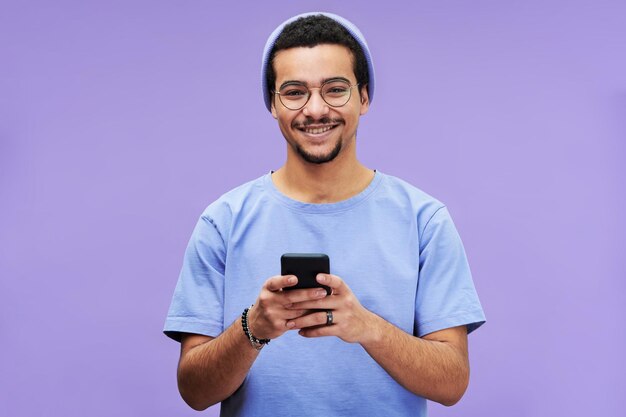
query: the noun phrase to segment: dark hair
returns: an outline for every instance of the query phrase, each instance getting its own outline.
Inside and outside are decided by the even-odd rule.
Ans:
[[[347,47],[353,55],[353,69],[359,88],[359,95],[362,88],[367,86],[369,82],[368,64],[364,53],[360,45],[350,33],[338,22],[324,15],[314,15],[300,18],[290,24],[286,25],[276,40],[270,54],[265,76],[268,90],[271,97],[276,81],[276,74],[273,65],[274,57],[278,51],[296,47],[313,47],[322,44],[337,44]]]

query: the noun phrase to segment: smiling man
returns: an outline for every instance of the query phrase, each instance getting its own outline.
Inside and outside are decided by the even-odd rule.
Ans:
[[[220,402],[223,416],[340,416],[344,415],[425,416],[427,399],[451,406],[463,396],[469,380],[468,335],[485,321],[471,277],[463,246],[445,205],[402,180],[365,167],[356,157],[356,137],[359,118],[368,112],[374,93],[374,73],[370,51],[361,32],[351,22],[332,14],[312,13],[293,17],[279,26],[267,40],[262,66],[264,100],[286,141],[287,156],[284,166],[223,195],[203,212],[191,237],[164,329],[166,334],[182,343],[177,382],[183,399],[198,411]],[[298,285],[298,276],[279,274],[282,253],[327,253],[331,263],[331,274],[318,274],[317,282],[332,289],[285,289]]]

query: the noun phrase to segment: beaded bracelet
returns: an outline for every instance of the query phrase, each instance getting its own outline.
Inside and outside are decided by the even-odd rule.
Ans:
[[[245,308],[242,314],[242,318],[241,318],[243,330],[246,336],[250,341],[252,346],[259,351],[263,348],[263,346],[269,343],[271,339],[259,339],[254,336],[250,331],[248,325],[248,313],[250,309],[254,305],[251,305],[250,308]]]

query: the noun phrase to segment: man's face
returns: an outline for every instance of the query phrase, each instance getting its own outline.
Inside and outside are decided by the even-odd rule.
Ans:
[[[353,71],[352,54],[348,48],[340,45],[323,44],[313,47],[298,47],[279,51],[275,56],[273,63],[276,75],[275,90],[279,91],[285,83],[298,82],[311,88],[311,97],[305,106],[299,110],[286,109],[275,94],[272,101],[272,115],[277,119],[281,132],[290,146],[290,150],[309,163],[319,164],[332,161],[347,147],[354,146],[359,117],[368,111],[369,102],[365,85],[352,88],[349,101],[343,107],[331,107],[321,97],[319,88],[325,81],[338,78],[348,80],[351,85],[356,84],[356,78]],[[362,91],[360,96],[358,89]]]

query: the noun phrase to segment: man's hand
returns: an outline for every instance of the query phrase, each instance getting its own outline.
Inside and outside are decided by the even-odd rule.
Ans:
[[[181,347],[181,356],[178,369],[178,379],[179,389],[184,400],[194,409],[202,410],[231,396],[241,385],[260,351],[253,348],[242,331],[240,319],[236,319],[222,334],[215,338],[199,335],[188,334],[183,336]],[[248,326],[251,333],[258,338],[275,339],[296,326],[288,324],[310,312],[305,309],[293,308],[293,303],[314,301],[325,296],[327,291],[320,289],[295,289],[284,292],[284,289],[297,284],[297,279],[294,275],[270,277],[264,284],[257,299],[248,314]]]
[[[271,277],[265,282],[257,299],[248,314],[249,329],[254,336],[261,339],[275,339],[287,331],[296,328],[294,320],[298,319],[311,312],[305,308],[293,307],[299,303],[314,302],[326,296],[326,291],[320,288],[306,289],[298,289],[283,291],[283,289],[296,285],[298,281],[296,277],[292,275]]]
[[[318,274],[316,279],[321,284],[329,286],[332,290],[331,295],[315,300],[310,300],[293,303],[289,308],[295,311],[312,310],[321,310],[304,315],[296,316],[287,323],[288,328],[301,329],[299,334],[305,337],[336,336],[349,343],[362,343],[366,342],[365,338],[377,337],[372,332],[373,313],[363,307],[345,282],[336,275],[328,274]],[[333,319],[331,325],[327,325],[327,310],[331,310]],[[326,292],[322,288],[321,293],[326,296]]]
[[[317,281],[332,288],[332,294],[324,298],[294,303],[290,308],[299,311],[313,309],[319,310],[290,320],[286,325],[300,329],[300,334],[305,337],[336,336],[347,342],[360,343],[368,353],[391,377],[408,390],[416,394],[448,406],[455,404],[462,397],[469,381],[469,365],[467,349],[467,331],[464,325],[437,331],[419,338],[405,332],[363,307],[347,285],[338,276],[327,274],[318,274]],[[327,325],[327,310],[331,311],[333,316],[332,325]]]

